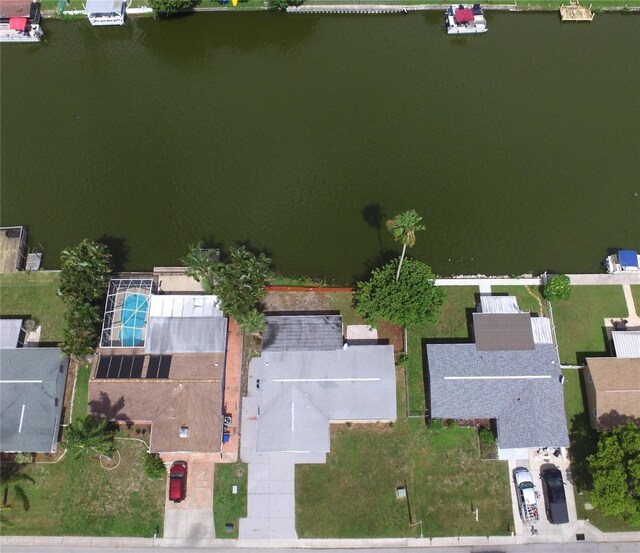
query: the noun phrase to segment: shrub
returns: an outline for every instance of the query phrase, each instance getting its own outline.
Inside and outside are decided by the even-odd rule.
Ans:
[[[482,444],[486,446],[491,446],[495,445],[496,441],[494,434],[489,429],[485,428],[480,428],[478,433],[479,439]]]
[[[269,9],[276,11],[285,11],[288,6],[297,6],[302,4],[304,0],[268,0]]]
[[[442,419],[432,419],[434,418],[428,420],[427,426],[430,430],[437,431],[442,430],[444,426],[443,421]]]
[[[409,356],[408,354],[404,352],[399,352],[401,353],[396,354],[396,364],[402,366],[409,362]]]
[[[454,429],[459,427],[459,425],[457,421],[455,420],[448,420],[447,424],[447,428]]]
[[[192,7],[194,3],[192,0],[150,0],[150,5],[153,10],[160,15],[167,16],[175,14]]]
[[[559,274],[549,279],[545,284],[543,290],[543,297],[549,301],[568,300],[570,296],[570,280],[568,276],[563,274]]]
[[[33,453],[19,452],[15,454],[14,461],[18,464],[29,464],[33,462]]]
[[[144,452],[144,468],[146,475],[150,478],[160,478],[166,475],[166,469],[164,463],[161,458],[157,453],[152,453]]]

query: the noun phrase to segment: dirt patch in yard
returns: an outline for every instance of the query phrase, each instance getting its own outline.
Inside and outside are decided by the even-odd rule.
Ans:
[[[277,291],[275,292],[269,292],[264,302],[264,310],[267,312],[285,312],[308,311],[330,311],[329,297],[325,292],[297,292]]]

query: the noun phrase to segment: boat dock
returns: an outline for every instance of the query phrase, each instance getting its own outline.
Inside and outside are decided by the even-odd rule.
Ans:
[[[571,1],[570,5],[560,7],[561,21],[592,21],[595,15],[591,10],[591,4],[588,8],[580,6],[579,1]]]
[[[22,270],[27,239],[27,229],[22,226],[17,226],[13,227],[0,227],[0,273],[13,273]]]

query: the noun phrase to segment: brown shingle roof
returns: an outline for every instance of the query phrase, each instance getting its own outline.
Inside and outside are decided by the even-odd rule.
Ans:
[[[534,344],[530,313],[508,313],[504,314],[484,313],[473,313],[473,325],[476,345],[478,351],[502,351],[533,350]]]
[[[640,419],[640,358],[588,358],[587,362],[589,374],[595,390],[596,405],[590,405],[591,409],[596,409],[597,427],[601,429],[606,429],[620,423],[629,418]]]
[[[111,419],[138,422],[150,422],[152,426],[150,447],[153,452],[187,451],[194,452],[216,452],[221,450],[222,420],[222,384],[223,354],[174,354],[172,358],[170,379],[144,379],[148,362],[146,358],[141,379],[91,379],[89,383],[89,403],[91,413]],[[188,437],[180,437],[180,427],[188,427]],[[98,361],[96,356],[93,373]],[[125,353],[119,349],[118,354]]]
[[[0,0],[0,18],[20,17],[24,17],[28,18],[31,17],[32,2],[29,0]]]

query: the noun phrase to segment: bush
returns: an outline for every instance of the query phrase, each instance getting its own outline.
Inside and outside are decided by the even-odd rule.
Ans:
[[[442,419],[432,419],[434,418],[428,420],[427,426],[430,430],[434,431],[438,431],[443,429],[444,425]]]
[[[553,277],[546,282],[543,289],[543,297],[549,301],[568,300],[570,296],[570,280],[568,276],[563,274],[560,274]]]
[[[166,469],[164,463],[161,458],[157,453],[152,453],[144,452],[144,468],[146,475],[150,478],[160,478],[166,476]]]
[[[408,363],[409,359],[409,355],[408,354],[404,352],[399,352],[401,353],[396,354],[396,364],[400,366],[403,366]]]
[[[486,446],[491,446],[495,445],[496,441],[494,434],[489,429],[485,428],[480,428],[478,433],[479,439],[482,444]]]
[[[454,429],[458,428],[459,426],[458,422],[455,420],[451,420],[450,418],[447,423],[447,428]]]
[[[14,459],[15,463],[20,464],[29,464],[33,462],[33,453],[19,452],[17,454],[16,452]]]
[[[269,9],[276,11],[285,11],[288,6],[297,6],[302,4],[304,0],[268,0]]]
[[[194,3],[192,0],[150,0],[150,5],[153,10],[160,15],[167,16],[175,14],[192,7]]]

